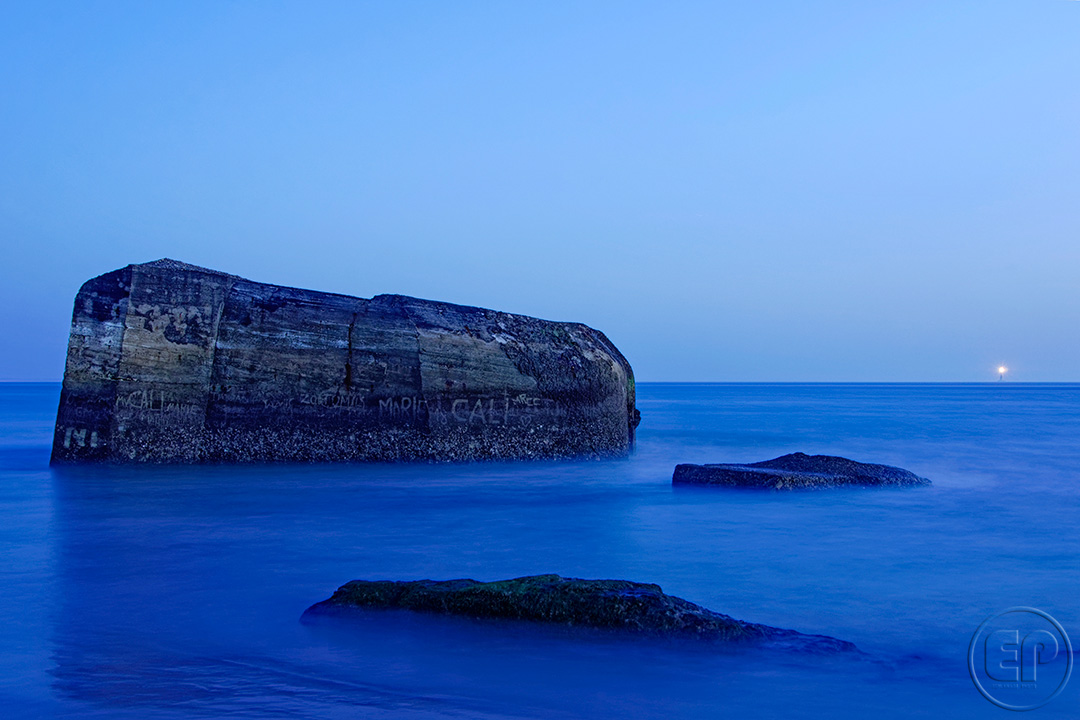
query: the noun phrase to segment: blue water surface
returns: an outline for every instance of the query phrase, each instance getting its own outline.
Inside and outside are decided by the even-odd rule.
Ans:
[[[581,462],[215,467],[49,468],[48,456],[59,385],[0,384],[0,716],[9,717],[132,718],[228,717],[253,718],[615,717],[654,718],[785,717],[963,718],[1012,717],[977,693],[967,673],[968,641],[983,618],[1019,604],[1050,612],[1080,642],[1080,385],[779,385],[642,383],[637,387],[642,417],[636,453],[627,460]],[[664,590],[742,619],[850,640],[867,654],[856,658],[713,649],[501,623],[378,612],[347,620],[300,624],[302,611],[350,579],[501,578],[550,572],[576,576],[658,582]],[[755,462],[795,450],[898,465],[934,480],[931,488],[780,493],[671,488],[676,462]],[[1078,717],[1080,678],[1034,717]]]

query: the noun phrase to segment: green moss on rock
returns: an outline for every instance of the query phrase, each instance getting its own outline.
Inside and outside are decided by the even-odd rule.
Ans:
[[[360,609],[403,609],[419,612],[482,618],[525,621],[622,631],[643,635],[728,642],[770,642],[816,650],[838,651],[855,649],[851,643],[824,636],[808,635],[754,623],[745,622],[664,593],[659,585],[621,580],[596,580],[569,578],[548,574],[490,582],[461,579],[442,581],[352,581],[342,586],[328,599],[312,606],[305,612],[305,618]]]

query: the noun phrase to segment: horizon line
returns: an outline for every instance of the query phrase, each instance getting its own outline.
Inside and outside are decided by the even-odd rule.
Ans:
[[[1023,381],[1015,380],[922,380],[891,381],[885,380],[828,380],[824,381],[802,380],[725,380],[721,381],[705,380],[635,380],[635,385],[647,384],[652,385],[1080,385],[1080,380]],[[0,384],[45,385],[62,384],[64,380],[24,380],[0,379]]]

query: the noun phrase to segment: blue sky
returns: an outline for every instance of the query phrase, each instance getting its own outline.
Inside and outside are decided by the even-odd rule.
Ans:
[[[264,281],[359,295],[399,293],[591,324],[622,348],[642,381],[984,381],[1004,361],[1017,381],[1080,381],[1080,4],[1067,0],[778,2],[369,2],[0,2],[0,317],[5,339],[0,368],[2,380],[60,380],[74,294],[85,279],[127,264],[167,256]]]

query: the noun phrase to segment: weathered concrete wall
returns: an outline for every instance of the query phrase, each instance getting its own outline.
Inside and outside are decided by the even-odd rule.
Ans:
[[[86,282],[77,295],[53,449],[53,462],[221,462],[392,460],[454,460],[625,455],[632,448],[637,420],[632,369],[604,334],[580,324],[550,322],[513,314],[391,295],[366,299],[263,284],[169,260],[125,267]]]

